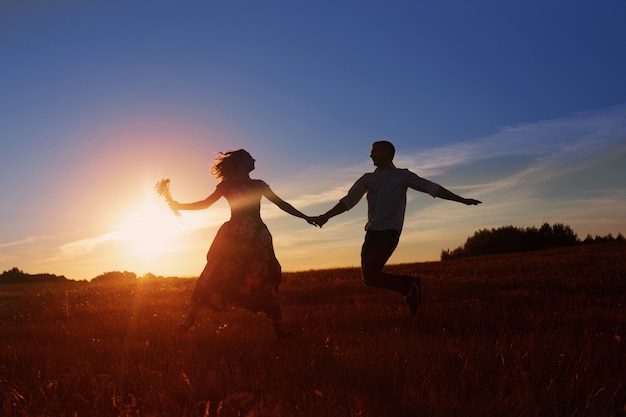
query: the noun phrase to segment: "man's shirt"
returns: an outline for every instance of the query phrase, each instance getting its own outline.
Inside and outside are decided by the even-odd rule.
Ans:
[[[401,231],[403,225],[406,207],[406,190],[410,188],[429,194],[433,197],[437,196],[440,186],[435,183],[420,177],[407,169],[400,169],[391,164],[384,168],[378,168],[372,173],[367,173],[358,179],[350,189],[345,197],[340,200],[349,210],[359,202],[363,195],[367,193],[368,209],[368,221],[364,230],[380,231],[390,229]]]

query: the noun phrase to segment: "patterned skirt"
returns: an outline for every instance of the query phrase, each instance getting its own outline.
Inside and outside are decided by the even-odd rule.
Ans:
[[[266,225],[261,220],[244,218],[228,221],[221,226],[207,254],[207,263],[196,284],[191,301],[194,305],[210,307],[217,311],[223,311],[237,305],[255,312],[264,312],[273,319],[281,320],[281,312],[278,300],[278,289],[282,278],[280,265],[274,253],[272,237]]]

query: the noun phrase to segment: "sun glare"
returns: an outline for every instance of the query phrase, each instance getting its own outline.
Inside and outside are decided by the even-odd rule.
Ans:
[[[129,213],[120,226],[119,231],[120,239],[126,242],[130,251],[135,255],[146,257],[155,257],[174,250],[177,243],[177,236],[181,233],[182,229],[178,219],[172,212],[165,203],[156,199],[146,198],[144,202],[134,210]]]

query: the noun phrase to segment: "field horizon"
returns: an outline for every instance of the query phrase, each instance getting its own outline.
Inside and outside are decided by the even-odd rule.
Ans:
[[[55,416],[392,416],[626,416],[626,338],[624,304],[626,289],[626,243],[615,242],[556,249],[444,261],[389,265],[388,270],[423,277],[424,303],[413,318],[402,298],[388,291],[363,286],[357,267],[285,272],[280,294],[286,321],[297,333],[288,341],[275,338],[268,318],[239,309],[224,313],[202,310],[195,326],[184,335],[174,330],[185,313],[195,280],[186,278],[143,280],[112,285],[74,281],[68,284],[5,284],[0,286],[0,414],[8,417]]]

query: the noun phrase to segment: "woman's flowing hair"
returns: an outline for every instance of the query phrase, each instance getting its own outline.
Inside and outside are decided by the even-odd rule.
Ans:
[[[247,159],[252,159],[251,155],[244,149],[237,150],[231,150],[224,153],[220,152],[218,156],[214,160],[211,172],[216,178],[221,179],[230,178],[239,173],[243,162]]]

